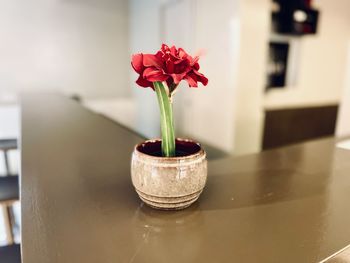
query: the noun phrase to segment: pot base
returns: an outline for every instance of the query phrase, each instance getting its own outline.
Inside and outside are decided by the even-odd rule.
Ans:
[[[141,200],[149,206],[160,210],[179,210],[184,209],[188,207],[198,199],[202,191],[202,190],[192,194],[178,197],[164,197],[154,196],[148,195],[139,191],[136,188],[136,191],[138,194]]]

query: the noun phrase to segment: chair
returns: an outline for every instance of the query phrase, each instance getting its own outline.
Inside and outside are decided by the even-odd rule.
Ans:
[[[8,176],[4,177],[0,177],[0,205],[2,209],[4,217],[5,227],[7,239],[7,243],[9,244],[13,244],[14,243],[14,239],[13,230],[14,219],[11,206],[12,207],[13,203],[19,200],[19,183],[18,176]]]
[[[19,183],[18,176],[14,175],[15,176],[10,176],[0,177],[0,205],[2,209],[4,217],[6,236],[8,245],[6,246],[0,247],[0,263],[21,263],[20,245],[14,243],[14,236],[13,231],[14,219],[11,206],[12,207],[13,203],[19,200]]]
[[[19,244],[13,244],[15,245],[11,245],[0,247],[0,263],[21,263],[21,259],[20,246]]]
[[[4,218],[5,228],[7,240],[8,245],[0,247],[0,263],[21,263],[20,244],[14,244],[14,235],[13,231],[14,219],[13,215],[12,208],[13,203],[19,200],[19,180],[17,175],[12,176],[0,177],[0,206],[2,210]],[[9,150],[17,149],[17,139],[0,139],[0,151],[4,152],[5,167],[6,171],[6,175],[10,175],[10,167],[8,155]]]
[[[15,139],[1,139],[0,142],[0,150],[4,152],[5,165],[6,171],[6,175],[10,175],[10,168],[8,155],[8,151],[10,150],[17,149],[17,140]]]

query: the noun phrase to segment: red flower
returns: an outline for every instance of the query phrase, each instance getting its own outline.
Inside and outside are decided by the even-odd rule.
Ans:
[[[153,88],[153,82],[159,81],[162,82],[166,81],[171,92],[174,90],[181,80],[186,80],[190,87],[198,87],[198,82],[200,82],[204,85],[207,85],[208,79],[202,74],[198,72],[200,67],[198,63],[199,57],[197,56],[193,58],[181,48],[177,48],[173,46],[169,48],[167,45],[163,44],[160,50],[155,54],[142,54],[142,53],[133,55],[131,64],[134,69],[139,75],[136,83],[142,87],[149,87]]]

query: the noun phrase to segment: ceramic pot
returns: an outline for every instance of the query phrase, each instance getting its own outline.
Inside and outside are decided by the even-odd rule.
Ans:
[[[157,209],[172,210],[182,209],[187,207],[197,200],[205,185],[207,176],[207,165],[206,154],[201,145],[193,141],[184,139],[176,139],[176,157],[161,157],[161,140],[149,140],[135,146],[132,156],[131,169],[131,174],[132,182],[140,198],[148,205]]]

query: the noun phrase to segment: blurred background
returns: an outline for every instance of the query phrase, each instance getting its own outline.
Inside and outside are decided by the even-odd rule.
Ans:
[[[193,137],[228,153],[241,154],[249,153],[301,139],[334,134],[344,135],[350,131],[350,123],[346,127],[346,108],[350,86],[348,79],[350,74],[349,54],[350,46],[350,2],[346,0],[293,0],[222,0],[218,1],[202,0],[91,0],[3,0],[0,4],[0,88],[2,96],[22,91],[56,92],[80,97],[83,104],[131,127],[148,137],[159,137],[158,105],[153,90],[137,87],[135,83],[136,76],[132,71],[130,64],[131,53],[140,52],[155,52],[163,42],[183,47],[190,52],[204,51],[201,61],[202,72],[206,74],[210,81],[208,86],[190,90],[185,84],[175,97],[176,126],[179,135]]]
[[[190,89],[185,84],[180,87],[174,101],[177,135],[192,138],[204,143],[217,158],[227,155],[240,155],[328,136],[347,137],[350,133],[350,0],[139,0],[1,0],[0,8],[0,140],[17,139],[19,135],[19,114],[18,93],[29,92],[54,92],[75,98],[86,107],[123,124],[148,138],[159,137],[159,112],[155,94],[152,90],[138,87],[135,83],[137,77],[130,67],[131,54],[140,52],[153,53],[164,43],[182,47],[190,53],[203,52],[200,62],[201,70],[209,79],[209,86]],[[0,161],[0,174],[18,174],[19,156],[15,148],[9,154],[10,172],[6,172],[4,157]]]

